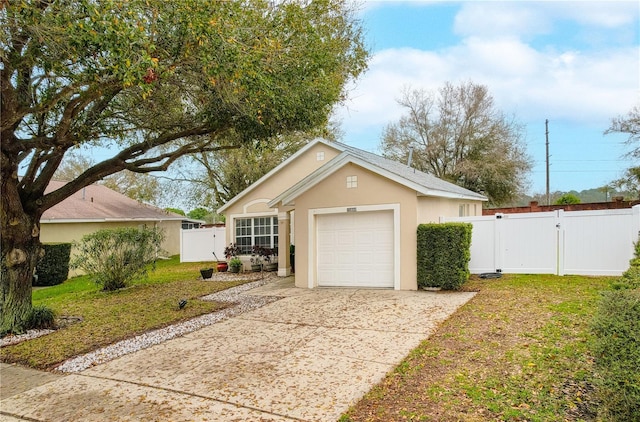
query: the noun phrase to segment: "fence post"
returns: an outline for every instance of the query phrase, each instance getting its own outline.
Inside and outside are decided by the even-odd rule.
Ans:
[[[640,205],[636,205],[632,207],[632,213],[633,217],[632,222],[632,227],[633,233],[636,233],[636,241],[639,241],[640,235]]]
[[[556,275],[563,276],[565,275],[565,234],[566,232],[564,228],[564,209],[556,210],[555,223],[557,237],[556,238],[556,252],[557,260]]]
[[[502,238],[503,232],[503,227],[501,224],[502,220],[504,217],[504,213],[496,213],[493,221],[494,229],[494,263],[493,267],[495,272],[502,272],[503,256],[503,242]]]

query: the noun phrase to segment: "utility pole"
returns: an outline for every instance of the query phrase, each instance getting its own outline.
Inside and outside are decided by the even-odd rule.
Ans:
[[[549,179],[550,181],[549,172],[549,140],[548,119],[546,119],[545,122],[546,147],[546,193],[547,205],[550,205],[550,184]]]

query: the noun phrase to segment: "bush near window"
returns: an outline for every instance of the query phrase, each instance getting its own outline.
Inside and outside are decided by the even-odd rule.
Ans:
[[[145,227],[141,229],[129,228],[106,229],[84,236],[78,247],[79,251],[72,263],[72,267],[82,269],[99,285],[106,291],[111,291],[126,287],[130,281],[147,276],[147,265],[154,263],[160,250],[160,245],[164,237],[163,231],[156,228],[149,229]]]
[[[631,260],[630,268],[612,285],[613,291],[604,292],[594,319],[592,328],[594,333],[593,352],[596,367],[595,380],[598,396],[601,402],[600,416],[611,421],[640,421],[640,240],[635,246],[635,258]]]
[[[33,278],[33,286],[50,286],[60,284],[68,278],[70,258],[71,243],[63,243],[59,244],[43,244],[44,255],[39,259],[36,268],[37,277]]]
[[[443,224],[422,224],[418,226],[417,237],[417,278],[419,287],[437,287],[447,290],[459,290],[468,279],[470,274],[468,266],[470,258],[470,251],[472,227],[471,223],[447,223]]]

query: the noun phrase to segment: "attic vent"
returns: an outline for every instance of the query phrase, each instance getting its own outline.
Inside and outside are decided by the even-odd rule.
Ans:
[[[316,157],[318,162],[319,161],[324,161],[325,157],[324,155],[324,151],[319,151],[321,152],[317,152]]]
[[[346,186],[348,189],[353,188],[357,188],[358,185],[357,176],[347,176],[346,179]]]

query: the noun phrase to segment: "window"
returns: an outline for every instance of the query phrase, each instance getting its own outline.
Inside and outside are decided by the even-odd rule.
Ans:
[[[278,218],[273,216],[261,216],[263,217],[241,218],[235,219],[235,241],[242,254],[250,254],[253,246],[258,246],[277,249],[278,245]]]
[[[346,181],[346,186],[348,189],[351,188],[357,188],[358,183],[357,182],[357,176],[347,176]]]
[[[317,152],[316,159],[317,157],[317,161],[324,161],[325,158],[324,151],[319,151],[321,152]]]
[[[459,215],[460,217],[469,216],[469,204],[463,204],[459,205]]]

